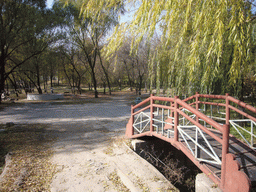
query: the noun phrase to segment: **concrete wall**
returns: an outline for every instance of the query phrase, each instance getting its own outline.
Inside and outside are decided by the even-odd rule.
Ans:
[[[222,192],[222,190],[220,190],[214,182],[203,173],[201,173],[196,176],[195,188],[195,192]]]
[[[62,94],[28,94],[27,96],[27,100],[51,100],[64,99],[64,95]]]

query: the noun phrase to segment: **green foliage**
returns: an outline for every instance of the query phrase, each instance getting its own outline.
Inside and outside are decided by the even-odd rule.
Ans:
[[[109,39],[109,43],[106,52],[106,56],[111,56],[122,44],[125,34],[133,34],[133,41],[131,47],[137,49],[140,41],[144,38],[152,38],[156,32],[161,34],[161,45],[158,49],[158,58],[162,58],[163,54],[169,59],[155,62],[155,65],[161,61],[169,73],[168,81],[164,84],[175,87],[179,93],[188,85],[192,87],[191,91],[197,91],[210,93],[214,91],[215,87],[215,83],[218,78],[220,81],[223,76],[227,76],[224,83],[230,87],[230,91],[237,95],[241,87],[241,83],[251,64],[252,23],[251,4],[242,0],[235,0],[200,1],[188,0],[180,1],[176,0],[172,1],[168,0],[155,1],[151,0],[141,0],[133,19],[130,24],[121,24],[117,26],[113,35]],[[117,1],[111,0],[103,2],[113,3]],[[87,9],[82,7],[83,11]],[[130,2],[137,2],[132,0]]]
[[[1,36],[0,45],[0,65],[1,69],[0,80],[0,91],[4,90],[5,86],[5,82],[7,78],[10,78],[10,74],[16,74],[18,68],[19,68],[30,60],[44,51],[46,47],[56,40],[53,29],[58,23],[57,19],[51,10],[46,9],[45,0],[14,0],[12,1],[6,0],[0,2],[0,38]]]

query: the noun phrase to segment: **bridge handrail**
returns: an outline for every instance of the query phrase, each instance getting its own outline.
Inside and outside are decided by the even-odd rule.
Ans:
[[[205,132],[217,141],[222,144],[223,144],[223,140],[217,136],[205,127],[195,120],[190,117],[182,111],[178,109],[177,110],[178,112],[187,119],[199,128]],[[214,127],[219,130],[222,134],[223,129],[222,126],[215,124],[216,123],[213,119],[211,122],[208,121],[209,124],[211,124],[213,120],[215,122],[213,123],[218,126]],[[206,123],[210,118],[206,116],[203,114],[201,114],[205,116],[203,118],[201,115],[201,119],[205,120],[206,118]],[[188,108],[184,107],[189,110],[189,111],[194,113],[195,112],[194,110],[195,110],[192,106],[191,108]],[[195,113],[195,115],[198,115],[198,113]]]
[[[140,107],[150,101],[150,97],[148,98],[134,106],[130,107],[133,109],[137,109],[136,108]]]
[[[152,99],[154,101],[159,100],[157,101],[162,101],[173,102],[177,101],[177,103],[182,107],[178,109],[177,109],[180,114],[185,114],[180,110],[183,108],[185,108],[196,115],[200,118],[204,120],[206,122],[211,125],[222,133],[223,131],[223,126],[220,125],[215,121],[199,111],[192,107],[190,106],[192,105],[188,104],[182,100],[178,99],[170,98],[155,96],[151,95],[151,96],[140,103],[134,106],[132,106],[132,111],[133,111],[131,115],[133,116],[149,108],[149,106],[143,108],[138,111],[134,112],[135,109],[140,107],[148,102]],[[171,106],[167,106],[156,104],[151,104],[155,107],[159,107],[172,110],[175,110],[175,108]],[[211,131],[207,131],[208,129],[199,123],[193,120],[195,124],[208,134]],[[221,143],[219,139],[214,139]],[[188,98],[187,99],[194,97],[195,95]]]
[[[254,113],[256,113],[256,108],[239,100],[234,98],[234,97],[227,95],[229,94],[223,95],[216,95],[200,94],[198,93],[193,96],[197,97],[204,98],[221,99],[226,100],[226,104],[224,103],[207,102],[205,101],[198,101],[198,103],[202,104],[213,105],[220,106],[224,106],[224,108],[227,104],[228,102],[228,108],[233,110],[238,113],[256,122],[256,118],[244,112],[239,109],[238,109],[230,104],[230,101],[240,106],[241,107],[245,108],[249,110]],[[227,112],[230,113],[227,110],[226,113],[227,115]],[[225,122],[227,123],[229,119]],[[228,114],[228,119],[229,118],[229,114]]]
[[[241,173],[238,165],[231,173],[229,167],[231,162],[234,162],[234,164],[239,164],[235,160],[232,155],[228,153],[229,143],[229,131],[230,109],[231,109],[250,119],[254,121],[256,120],[256,118],[238,109],[230,104],[230,101],[253,112],[256,113],[256,108],[253,107],[226,94],[227,95],[209,95],[196,93],[196,94],[183,100],[182,100],[177,97],[173,98],[169,98],[154,96],[152,95],[148,98],[142,102],[136,105],[131,107],[131,117],[127,125],[128,128],[126,134],[131,137],[134,133],[133,126],[134,116],[150,108],[150,115],[148,115],[149,119],[146,121],[150,122],[150,131],[139,134],[142,136],[150,135],[151,136],[153,135],[158,136],[154,132],[154,108],[161,108],[171,110],[171,116],[167,116],[175,121],[171,123],[174,128],[174,136],[172,140],[168,140],[174,145],[179,146],[178,148],[183,150],[184,154],[188,151],[183,149],[182,144],[179,143],[179,138],[178,136],[180,127],[179,125],[179,114],[187,119],[197,127],[206,133],[222,145],[221,160],[221,175],[220,180],[216,180],[215,176],[212,176],[207,168],[201,167],[200,169],[205,171],[211,179],[220,185],[221,189],[227,189],[229,181],[230,176],[234,174],[234,170],[236,173],[241,175],[242,171]],[[213,105],[222,106],[226,108],[226,124],[221,125],[206,115],[199,111],[199,104],[206,104]],[[222,138],[217,136],[210,130],[206,127],[199,123],[199,119],[204,121],[216,129],[222,134]],[[221,99],[225,100],[225,103],[218,103],[202,101],[198,101],[200,97],[205,98]],[[181,110],[184,108],[196,115],[196,120],[192,118]],[[154,103],[155,100],[170,102],[170,106],[155,104]],[[246,186],[250,189],[250,182],[245,174],[244,176],[239,177],[246,179]],[[135,112],[135,109],[149,102],[149,105]],[[191,100],[195,98],[195,101],[191,103],[185,103]],[[192,156],[188,154],[188,157],[192,158]],[[174,117],[172,116],[174,112]]]
[[[240,106],[245,108],[249,110],[254,113],[256,113],[256,108],[241,101],[234,98],[230,96],[227,97],[228,100],[237,104]],[[231,105],[229,105],[229,108],[237,112],[246,117],[247,117],[256,122],[256,118],[236,108]]]
[[[179,99],[177,99],[177,103],[188,110],[196,115],[200,118],[204,120],[206,122],[211,125],[215,128],[221,132],[223,132],[223,127],[215,121],[199,111],[192,107],[190,105]]]

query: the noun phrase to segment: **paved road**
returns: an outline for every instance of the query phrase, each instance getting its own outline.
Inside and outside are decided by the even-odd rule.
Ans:
[[[113,179],[113,175],[118,175],[121,179],[118,183],[123,184],[132,191],[145,191],[145,189],[152,191],[167,191],[174,188],[155,168],[126,148],[121,144],[111,143],[116,139],[124,135],[126,124],[130,116],[130,102],[123,96],[107,99],[103,102],[99,103],[68,104],[55,102],[35,103],[27,103],[6,108],[0,111],[0,123],[14,122],[16,124],[25,124],[29,123],[33,124],[42,123],[48,124],[47,129],[53,131],[57,138],[53,145],[53,149],[54,153],[50,161],[57,167],[57,173],[55,174],[50,187],[52,192],[59,192],[66,191],[70,192],[77,191],[96,191],[98,192],[109,191],[107,192],[124,190],[117,187],[117,179]]]
[[[130,108],[128,104],[124,100],[122,97],[119,97],[114,99],[107,102],[101,103],[96,103],[74,104],[58,104],[58,102],[32,103],[27,103],[19,105],[6,108],[0,111],[0,123],[14,122],[15,123],[64,123],[81,122],[85,122],[89,120],[123,120],[128,118],[130,114]]]

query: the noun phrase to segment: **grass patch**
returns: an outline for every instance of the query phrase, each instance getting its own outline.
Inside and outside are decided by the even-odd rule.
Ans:
[[[56,171],[55,165],[51,164],[49,160],[52,154],[51,144],[54,138],[46,129],[46,125],[42,125],[38,124],[36,125],[16,125],[6,129],[6,131],[0,133],[1,149],[1,166],[5,165],[4,164],[4,157],[7,153],[11,154],[10,157],[10,165],[5,172],[4,178],[0,184],[0,191],[49,191],[52,178]],[[4,128],[4,125],[1,125],[1,128]]]
[[[249,143],[252,143],[251,138],[251,134],[247,133],[250,132],[251,132],[251,128],[252,127],[248,126],[244,125],[246,126],[242,126],[245,130],[249,131],[247,132],[238,127],[237,128],[238,130]],[[232,125],[230,125],[230,134],[231,134],[241,141],[245,142],[244,141],[244,139],[242,137]],[[255,146],[256,142],[256,138],[253,138],[253,143]],[[254,130],[255,130],[255,126],[254,125]],[[255,135],[255,131],[254,131],[253,132]]]

